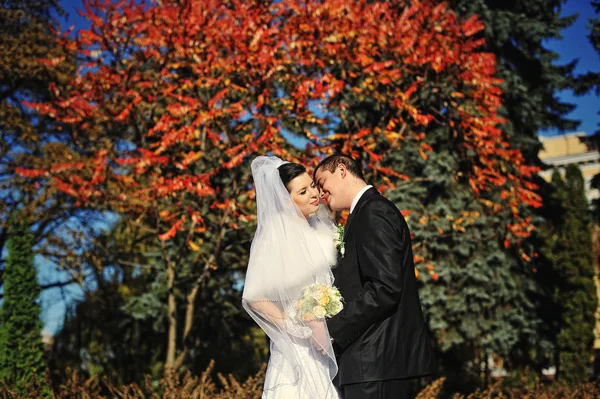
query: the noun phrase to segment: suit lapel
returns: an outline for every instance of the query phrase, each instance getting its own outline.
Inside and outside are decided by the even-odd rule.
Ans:
[[[350,228],[352,222],[355,216],[360,210],[365,203],[367,202],[368,198],[374,195],[378,195],[379,193],[375,188],[371,187],[366,191],[363,194],[356,205],[353,211],[349,216],[344,229],[344,240],[347,235]]]

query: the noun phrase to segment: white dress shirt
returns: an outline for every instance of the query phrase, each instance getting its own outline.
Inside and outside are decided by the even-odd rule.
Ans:
[[[351,205],[350,209],[350,213],[352,213],[352,212],[362,196],[368,189],[373,187],[372,185],[368,185],[362,189],[355,197]]]

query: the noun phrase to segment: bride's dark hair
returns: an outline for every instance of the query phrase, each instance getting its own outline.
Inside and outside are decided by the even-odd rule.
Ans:
[[[279,175],[285,187],[289,190],[288,184],[295,178],[301,175],[306,172],[306,168],[303,165],[295,163],[284,163],[278,167]]]

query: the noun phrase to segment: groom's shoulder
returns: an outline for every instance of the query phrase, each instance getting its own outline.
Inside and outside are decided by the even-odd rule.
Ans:
[[[394,203],[382,195],[375,189],[370,189],[373,190],[372,195],[367,196],[365,203],[365,208],[370,210],[370,211],[400,214],[400,212]]]
[[[359,217],[363,226],[369,226],[382,229],[386,226],[394,226],[394,229],[400,229],[402,232],[408,228],[406,221],[400,211],[393,202],[378,193],[375,195],[369,196],[363,207],[363,211]],[[370,234],[368,228],[362,230],[362,234]]]

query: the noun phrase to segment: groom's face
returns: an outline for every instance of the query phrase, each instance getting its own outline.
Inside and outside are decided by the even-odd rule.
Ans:
[[[345,200],[345,187],[343,179],[344,174],[344,170],[336,169],[333,173],[327,170],[318,169],[315,176],[321,199],[326,202],[330,209],[335,211],[340,210],[348,209],[349,207]]]

